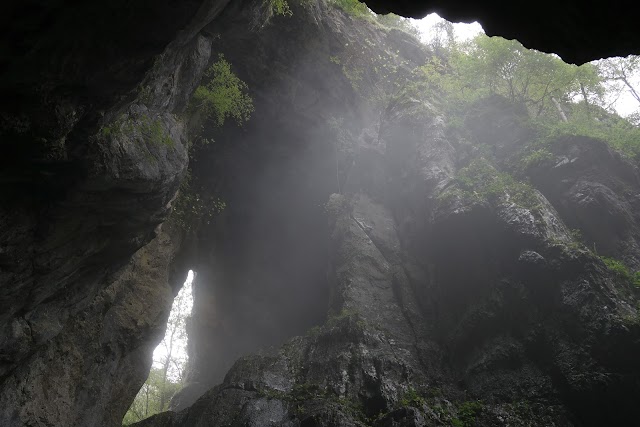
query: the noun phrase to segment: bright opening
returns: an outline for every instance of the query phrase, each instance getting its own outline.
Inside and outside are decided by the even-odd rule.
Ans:
[[[436,13],[432,13],[421,19],[409,19],[418,30],[422,41],[429,44],[433,42],[440,32],[445,31],[446,33],[446,26],[450,23],[441,17]],[[481,25],[477,22],[471,23],[451,23],[455,40],[461,42],[466,41],[471,39],[479,34],[484,34],[484,31]]]
[[[600,72],[604,78],[602,84],[605,89],[601,96],[602,100],[601,104],[605,109],[614,111],[619,115],[636,124],[640,124],[640,115],[638,107],[640,100],[640,93],[635,88],[640,87],[640,58],[632,56],[626,58],[616,57],[591,62]],[[423,43],[433,46],[441,46],[446,47],[452,39],[458,44],[468,42],[480,34],[484,34],[484,30],[478,22],[468,23],[450,23],[435,13],[431,13],[422,19],[409,19],[409,21],[417,30]],[[576,94],[572,100],[578,104],[581,100],[582,94]]]
[[[188,360],[187,349],[187,339],[186,324],[191,314],[193,303],[192,284],[195,274],[191,269],[183,286],[175,298],[168,318],[166,331],[163,339],[153,352],[153,363],[148,378],[141,388],[124,418],[123,424],[126,425],[140,421],[153,415],[167,410],[171,399],[175,394],[184,387],[186,365]]]

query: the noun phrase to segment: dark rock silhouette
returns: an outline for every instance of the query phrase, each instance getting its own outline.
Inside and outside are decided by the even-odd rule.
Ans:
[[[0,133],[3,143],[0,172],[0,425],[118,425],[149,369],[151,351],[160,338],[172,299],[190,267],[198,270],[190,347],[189,386],[174,398],[173,409],[139,425],[419,426],[474,422],[478,425],[578,425],[631,424],[639,388],[637,293],[608,270],[597,255],[615,256],[634,268],[640,267],[638,168],[598,140],[570,137],[551,142],[552,159],[521,171],[534,185],[535,208],[518,204],[506,193],[492,200],[471,197],[456,186],[455,173],[482,156],[447,128],[447,117],[429,97],[399,96],[392,101],[377,97],[391,81],[374,68],[375,54],[394,67],[393,81],[405,81],[430,53],[405,32],[371,27],[317,1],[293,6],[295,19],[275,17],[265,26],[263,1],[205,1],[90,4],[10,2],[4,14],[0,62]],[[189,235],[170,220],[171,205],[188,166],[186,107],[213,53],[224,53],[254,92],[257,117],[244,128],[208,129],[217,141],[193,158],[194,178],[223,196],[230,207],[214,222]],[[572,26],[566,26],[566,3],[561,0],[526,17],[490,3],[449,2],[437,11],[448,17],[481,18],[487,31],[520,38],[526,46],[557,52],[567,60],[581,62],[601,56],[637,52],[640,42],[623,7],[571,9]],[[528,132],[519,125],[520,108],[498,98],[481,100],[464,125],[493,149],[497,170],[506,172]],[[419,14],[427,9],[409,9],[408,3],[371,1],[372,8]],[[581,229],[586,247],[576,242],[569,229]],[[251,356],[246,355],[270,344],[276,347]]]

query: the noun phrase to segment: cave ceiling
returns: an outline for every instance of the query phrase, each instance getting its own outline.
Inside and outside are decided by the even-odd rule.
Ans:
[[[533,2],[494,0],[477,1],[473,0],[366,0],[367,5],[377,13],[391,12],[408,17],[421,18],[434,11],[451,22],[468,22],[479,21],[487,35],[519,40],[526,47],[557,54],[567,62],[578,64],[606,57],[636,54],[640,52],[640,33],[637,29],[637,16],[629,11],[633,10],[631,1],[619,0],[605,4],[597,2],[581,2],[570,0],[540,0]]]

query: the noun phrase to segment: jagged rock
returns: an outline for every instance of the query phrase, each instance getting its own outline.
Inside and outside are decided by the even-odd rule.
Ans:
[[[333,426],[529,425],[533,426],[626,424],[635,419],[640,332],[635,291],[571,236],[567,226],[583,228],[587,241],[637,267],[638,171],[600,142],[573,138],[553,142],[552,162],[525,170],[534,183],[535,206],[522,204],[507,190],[498,195],[464,194],[455,178],[460,168],[481,153],[449,129],[446,116],[427,93],[380,99],[384,85],[408,81],[412,69],[422,64],[430,53],[409,35],[359,22],[323,2],[291,3],[296,20],[274,16],[264,1],[213,1],[134,7],[114,26],[121,2],[112,3],[98,26],[81,17],[103,11],[92,5],[79,6],[72,18],[59,3],[37,7],[36,19],[51,22],[53,33],[80,20],[90,38],[63,33],[42,45],[12,25],[8,31],[24,41],[25,58],[3,57],[2,90],[16,105],[2,105],[1,128],[16,156],[3,156],[2,184],[9,197],[0,209],[0,422],[9,425],[117,425],[149,367],[149,353],[160,335],[179,273],[185,273],[184,251],[175,259],[181,239],[163,227],[187,163],[185,127],[180,117],[211,55],[224,54],[254,90],[257,118],[242,130],[226,127],[213,134],[217,142],[199,153],[193,174],[230,203],[225,213],[198,233],[196,300],[191,327],[189,386],[173,401],[175,409],[138,424],[148,426],[238,425]],[[494,150],[496,172],[503,172],[529,134],[519,125],[520,111],[502,99],[479,100],[464,126]],[[233,360],[263,345],[278,343],[323,321],[323,325],[277,348]],[[394,65],[394,82],[376,70],[376,58]]]
[[[185,271],[175,272],[168,271],[180,246],[180,232],[176,230],[160,231],[158,236],[135,254],[129,264],[104,280],[103,288],[85,307],[63,323],[55,337],[31,354],[27,361],[5,375],[0,401],[0,424],[8,426],[17,425],[119,425],[139,386],[144,382],[151,363],[150,353],[162,337],[175,291],[185,276]]]
[[[263,346],[281,342],[322,322],[326,316],[329,297],[327,287],[326,215],[322,207],[331,193],[365,191],[378,199],[384,196],[384,163],[382,146],[377,140],[378,107],[365,100],[378,96],[384,69],[375,72],[367,63],[371,57],[398,65],[398,74],[405,73],[424,59],[428,51],[408,35],[389,30],[376,29],[323,2],[303,5],[292,4],[293,17],[272,16],[268,23],[255,29],[252,25],[260,11],[249,7],[230,9],[224,13],[234,14],[211,49],[214,58],[221,52],[254,92],[255,114],[243,129],[229,128],[217,130],[204,126],[216,143],[202,150],[192,164],[194,174],[216,190],[229,206],[220,218],[202,231],[203,242],[207,242],[194,266],[198,274],[194,287],[197,295],[194,309],[193,342],[188,379],[188,391],[178,397],[182,403],[178,408],[193,402],[196,393],[219,383],[237,358]],[[359,67],[371,70],[357,79],[349,72]],[[397,55],[394,51],[401,45],[407,45],[410,52]],[[344,148],[337,147],[337,138],[344,138]],[[363,40],[370,56],[362,56]]]
[[[137,53],[115,50],[101,59],[112,58],[108,71],[85,60],[87,38],[73,48],[52,60],[48,53],[62,51],[70,40],[48,39],[62,43],[39,57],[36,50],[10,66],[11,77],[29,82],[30,75],[19,76],[14,71],[26,63],[36,67],[49,60],[45,79],[32,86],[16,86],[15,104],[1,114],[4,121],[17,105],[30,119],[25,129],[2,125],[2,133],[7,142],[7,154],[2,161],[11,160],[12,164],[2,170],[2,189],[6,197],[0,209],[0,289],[0,392],[2,425],[117,425],[148,370],[152,346],[158,340],[172,300],[167,296],[166,273],[171,267],[173,258],[149,242],[158,240],[159,227],[167,218],[188,163],[184,123],[175,113],[182,112],[209,59],[211,36],[199,33],[199,17],[181,16],[176,8],[172,23],[148,36],[159,38]],[[147,252],[158,258],[157,273],[148,277],[158,282],[145,283],[146,267],[130,269],[140,261],[131,257],[148,244]],[[97,59],[110,46],[91,46]],[[151,68],[151,57],[164,51]],[[208,5],[219,13],[219,1]],[[74,93],[60,87],[78,87]],[[175,35],[177,25],[186,31]],[[180,11],[191,16],[188,6]],[[164,49],[173,37],[174,44]],[[114,36],[113,44],[122,42]],[[134,306],[139,312],[128,312]]]
[[[602,254],[622,259],[633,268],[640,266],[638,251],[640,239],[640,233],[637,189],[640,182],[640,176],[636,167],[608,147],[605,142],[585,137],[561,138],[553,142],[550,147],[556,161],[533,166],[528,172],[533,182],[556,207],[569,227],[580,230],[587,246]]]
[[[623,422],[633,416],[630,399],[637,391],[638,365],[628,357],[612,357],[600,344],[634,348],[639,332],[630,284],[617,281],[596,256],[573,240],[561,207],[535,179],[524,202],[511,187],[490,196],[461,190],[455,178],[461,167],[482,154],[449,130],[446,116],[425,96],[400,95],[392,99],[379,120],[367,107],[356,109],[362,94],[340,75],[328,77],[346,92],[341,110],[350,120],[339,125],[342,135],[320,130],[328,125],[317,119],[336,106],[336,91],[318,92],[306,78],[314,75],[306,60],[320,61],[332,51],[310,39],[317,22],[345,30],[342,15],[312,13],[313,21],[287,30],[300,32],[300,44],[311,48],[312,56],[289,58],[304,77],[285,67],[265,70],[260,63],[238,66],[256,87],[293,79],[305,99],[317,97],[310,110],[299,111],[297,98],[261,93],[256,111],[286,111],[290,121],[279,121],[281,139],[267,137],[274,120],[254,122],[246,133],[258,135],[269,148],[255,155],[279,165],[257,180],[292,173],[302,182],[315,172],[292,169],[273,154],[290,140],[309,140],[318,145],[338,136],[348,138],[347,154],[335,164],[334,150],[316,152],[326,165],[325,187],[304,189],[329,199],[325,205],[331,238],[329,263],[329,318],[323,326],[268,353],[240,358],[221,382],[186,409],[147,420],[140,425],[209,425],[267,423],[290,425],[449,425],[462,419],[479,425],[598,425],[611,418]],[[260,331],[260,324],[236,313],[250,313],[259,320],[263,314],[238,304],[230,313],[229,294],[249,298],[269,292],[263,289],[272,277],[285,277],[283,268],[254,261],[281,242],[284,225],[303,224],[289,215],[299,211],[297,188],[269,185],[269,196],[287,202],[276,211],[262,199],[254,199],[244,176],[234,175],[231,196],[237,198],[227,220],[212,228],[210,236],[224,237],[235,242],[262,242],[249,258],[234,249],[216,249],[212,257],[199,260],[205,279],[198,284],[201,294],[192,379],[206,378],[211,386],[224,365],[221,354],[228,359],[235,334],[245,340]],[[498,97],[477,102],[464,125],[483,143],[495,148],[495,174],[506,171],[531,133],[521,127],[522,113]],[[272,55],[277,63],[293,48],[268,45],[279,29],[267,26],[255,47],[251,38],[231,31],[219,47],[227,54],[229,45],[239,46],[237,52],[255,51],[256,58]],[[241,164],[254,164],[244,148],[221,148]],[[363,36],[384,39],[358,27],[344,36],[349,44]],[[211,261],[226,252],[247,261],[239,265]],[[245,224],[249,209],[261,211],[255,226]],[[298,242],[316,236],[308,221]],[[270,278],[252,286],[242,284],[247,277]],[[243,265],[261,266],[247,276]],[[236,138],[239,133],[224,131],[225,138]],[[343,193],[327,196],[333,186]],[[321,66],[322,73],[341,71]],[[314,134],[299,123],[313,126]],[[221,322],[236,319],[230,327]],[[213,300],[223,302],[213,310]]]

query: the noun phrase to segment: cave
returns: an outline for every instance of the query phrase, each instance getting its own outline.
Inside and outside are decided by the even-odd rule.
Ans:
[[[202,0],[96,4],[10,1],[4,15],[0,62],[0,133],[3,142],[0,175],[0,426],[119,426],[152,369],[152,354],[165,332],[171,306],[189,271],[193,270],[193,310],[186,321],[188,359],[179,391],[167,397],[162,411],[132,426],[286,426],[290,427],[557,426],[633,425],[640,380],[640,139],[634,139],[638,126],[597,104],[598,84],[580,80],[563,99],[545,89],[528,98],[529,80],[520,93],[480,88],[479,68],[464,74],[475,62],[461,62],[473,52],[450,42],[424,43],[402,17],[421,18],[432,11],[453,22],[479,22],[488,36],[502,36],[517,53],[568,70],[601,58],[640,54],[640,36],[624,3],[603,8],[579,6],[568,0],[538,2],[525,10],[517,3],[456,1],[320,0]],[[587,135],[568,129],[575,115],[600,132]]]

